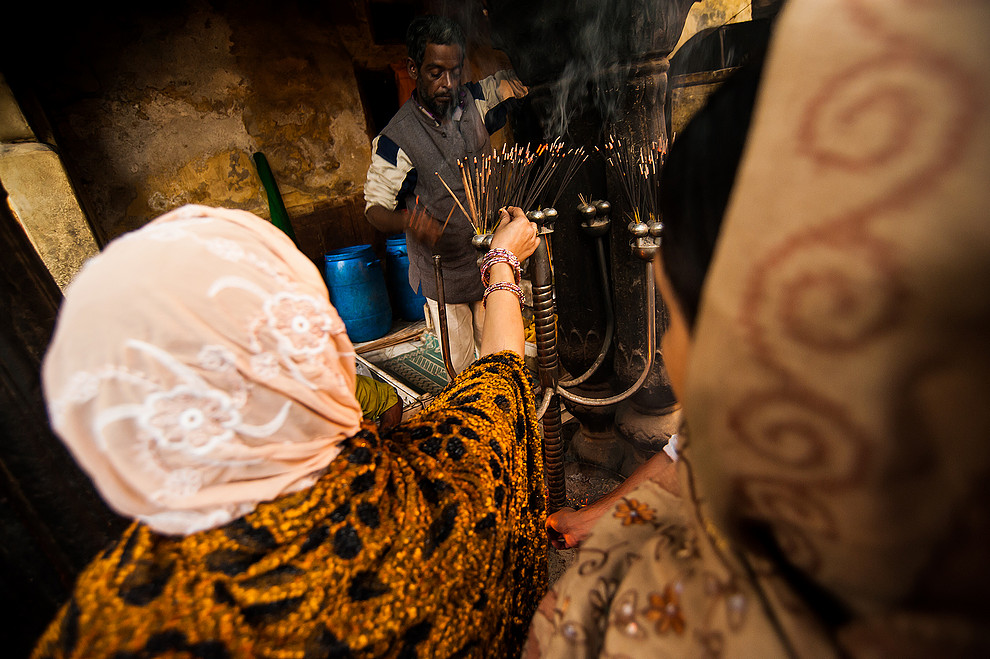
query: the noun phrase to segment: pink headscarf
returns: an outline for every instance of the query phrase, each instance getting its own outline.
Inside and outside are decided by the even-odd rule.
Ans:
[[[187,534],[222,525],[253,510],[258,503],[307,487],[340,452],[339,443],[358,430],[362,412],[355,396],[354,350],[317,269],[277,228],[247,212],[186,205],[115,241],[88,263],[69,287],[43,368],[43,381],[53,427],[112,508],[165,534]]]

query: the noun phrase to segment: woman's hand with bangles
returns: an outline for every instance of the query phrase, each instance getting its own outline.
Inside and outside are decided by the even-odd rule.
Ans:
[[[537,225],[529,221],[521,209],[516,207],[500,210],[500,223],[493,236],[491,248],[486,256],[487,263],[482,264],[482,278],[486,288],[483,301],[486,311],[480,352],[481,356],[507,350],[523,356],[525,347],[521,306],[524,302],[522,292],[518,284],[519,276],[519,262],[533,254],[539,244]]]
[[[517,258],[521,262],[530,256],[536,249],[539,244],[539,226],[529,221],[520,207],[509,207],[500,211],[500,222],[493,236],[491,246],[492,250],[498,248],[510,250]]]

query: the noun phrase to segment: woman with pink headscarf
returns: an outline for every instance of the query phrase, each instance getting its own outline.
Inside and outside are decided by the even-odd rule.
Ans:
[[[317,268],[273,225],[243,211],[186,205],[113,242],[85,267],[68,289],[42,373],[52,425],[112,508],[136,522],[82,572],[71,598],[39,642],[35,656],[342,656],[354,654],[414,656],[517,652],[547,575],[542,543],[544,512],[542,466],[530,387],[522,361],[523,327],[511,264],[492,264],[483,357],[454,380],[422,414],[381,435],[363,419],[355,394],[354,351]],[[518,209],[509,209],[492,243],[523,260],[537,246],[536,229]]]

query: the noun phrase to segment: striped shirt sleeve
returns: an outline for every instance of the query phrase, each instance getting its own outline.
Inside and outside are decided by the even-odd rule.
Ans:
[[[401,198],[415,187],[416,171],[406,153],[392,140],[385,135],[379,135],[372,141],[372,161],[367,173],[364,189],[366,211],[372,206],[380,206],[388,210],[395,210]]]
[[[493,133],[502,128],[507,121],[508,107],[507,101],[524,97],[528,93],[528,89],[511,70],[502,70],[480,81],[467,84],[474,98],[476,106],[484,121],[489,134]]]

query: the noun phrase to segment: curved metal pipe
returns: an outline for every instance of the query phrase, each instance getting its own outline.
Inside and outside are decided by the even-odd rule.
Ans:
[[[632,386],[622,393],[609,397],[600,399],[584,397],[570,392],[562,388],[556,389],[560,396],[571,402],[588,406],[608,406],[622,401],[633,395],[641,388],[653,366],[656,349],[656,294],[652,263],[646,262],[647,278],[647,358],[647,363],[638,379]]]
[[[451,380],[456,376],[450,356],[449,335],[445,305],[445,297],[441,266],[441,255],[433,255],[436,286],[438,298],[437,302],[440,328],[441,350],[445,367]]]
[[[553,388],[546,388],[543,392],[543,398],[539,407],[536,413],[538,419],[542,418],[548,409],[551,401],[556,393]]]
[[[599,235],[597,239],[597,252],[606,312],[606,329],[605,336],[601,350],[594,363],[581,375],[572,379],[558,381],[558,387],[573,387],[581,384],[591,377],[603,363],[612,344],[615,323],[610,290],[608,273],[605,258],[603,239]]]

